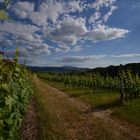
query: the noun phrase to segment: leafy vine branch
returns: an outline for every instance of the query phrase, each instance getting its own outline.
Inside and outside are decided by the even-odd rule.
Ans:
[[[10,2],[10,0],[5,0],[2,2],[0,2],[0,20],[4,20],[8,19],[8,17],[6,13],[6,9],[8,6]]]

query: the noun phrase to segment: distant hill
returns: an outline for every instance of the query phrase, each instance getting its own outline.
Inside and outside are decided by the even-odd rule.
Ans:
[[[116,76],[120,70],[120,69],[127,70],[128,69],[132,71],[132,73],[136,74],[137,72],[140,76],[140,63],[130,63],[125,65],[113,66],[113,65],[103,68],[101,67],[88,70],[87,73],[97,73],[97,72],[104,76],[108,76],[106,75],[112,76]]]
[[[68,66],[58,67],[42,67],[32,66],[28,66],[28,67],[31,71],[38,72],[44,72],[59,73],[65,73],[80,72],[85,72],[90,69],[86,68],[80,68]]]
[[[38,72],[43,72],[58,73],[75,73],[75,72],[80,74],[81,72],[81,74],[84,73],[99,73],[104,76],[116,76],[120,70],[121,69],[125,70],[130,69],[134,74],[138,73],[140,76],[140,63],[130,63],[130,64],[115,66],[112,65],[104,68],[103,67],[93,68],[95,69],[84,68],[80,68],[68,66],[58,67],[40,67],[32,66],[34,67],[30,66],[28,67],[31,71]]]

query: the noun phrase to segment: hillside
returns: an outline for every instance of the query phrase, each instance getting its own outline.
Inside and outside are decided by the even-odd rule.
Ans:
[[[32,71],[37,72],[44,72],[59,73],[63,73],[78,72],[84,72],[90,69],[86,68],[80,68],[68,66],[58,67],[42,67],[32,66],[27,67]]]
[[[95,69],[85,68],[81,68],[68,66],[58,67],[42,67],[32,66],[28,66],[28,67],[31,71],[38,72],[43,72],[58,73],[68,73],[79,72],[94,73],[99,73],[104,76],[108,76],[106,75],[112,76],[116,76],[118,73],[120,69],[127,70],[127,69],[132,70],[132,73],[136,74],[137,72],[140,76],[140,63],[128,63],[130,64],[115,66],[111,65],[107,67],[103,68],[104,67],[93,68]]]
[[[116,76],[121,69],[126,70],[128,69],[132,71],[133,75],[134,74],[138,73],[140,76],[140,63],[130,63],[125,65],[113,66],[113,65],[103,68],[101,67],[93,69],[86,71],[89,73],[97,73],[97,72],[104,76],[108,76],[106,75],[111,76]]]

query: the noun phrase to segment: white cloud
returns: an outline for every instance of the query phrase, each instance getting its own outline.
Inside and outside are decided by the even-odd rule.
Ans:
[[[26,48],[26,52],[31,55],[33,56],[46,55],[50,55],[51,53],[50,47],[51,48],[48,44],[44,43],[39,44],[41,43],[37,44],[38,43],[30,43],[26,45],[28,45]]]
[[[22,46],[22,50],[20,50],[20,51],[22,55],[19,57],[23,57],[23,54],[25,57],[25,53],[27,57],[32,56],[38,56],[42,54],[48,55],[52,52],[49,50],[49,46],[47,44],[43,43],[42,37],[39,35],[35,33],[41,29],[37,27],[29,24],[30,25],[24,24],[23,24],[16,22],[7,22],[7,21],[1,24],[0,25],[1,29],[0,27],[0,32],[4,33],[4,34],[0,36],[2,39],[2,36],[5,36],[5,33],[10,33],[12,37],[16,37],[14,38],[19,41]],[[12,41],[15,46],[15,41],[16,40]]]
[[[20,36],[20,35],[24,34],[28,35],[29,33],[29,35],[34,33],[40,29],[35,26],[28,24],[24,24],[17,22],[11,22],[5,21],[5,22],[0,24],[0,30],[1,32],[10,33],[16,36]]]
[[[107,21],[109,18],[117,8],[116,4],[116,0],[96,0],[96,1],[90,4],[89,5],[90,8],[96,9],[96,12],[92,14],[89,20],[89,23],[100,24],[104,22],[108,22]],[[101,12],[102,8],[106,8],[108,10],[109,8],[109,11],[105,13]]]
[[[79,52],[83,50],[81,49],[83,49],[81,45],[78,45],[76,46],[70,51],[75,52]]]
[[[20,45],[20,49],[21,47],[20,51],[22,54],[26,54],[26,56],[29,56],[29,54],[34,55],[34,52],[38,51],[37,50],[37,46],[39,51],[40,49],[40,43],[42,43],[42,40],[38,38],[37,37],[34,33],[33,28],[34,30],[34,26],[27,26],[27,27],[24,25],[19,25],[16,23],[17,24],[11,23],[13,25],[7,26],[10,24],[5,24],[1,27],[3,27],[3,31],[7,32],[7,29],[9,33],[10,31],[11,36],[14,37],[13,40],[12,39],[9,45],[13,47],[14,46],[16,45],[16,41],[19,41]],[[17,27],[14,31],[13,32],[13,28],[14,28]],[[5,29],[4,27],[6,26],[7,28]],[[7,39],[6,42],[7,44]],[[33,53],[30,53],[31,52]]]
[[[55,52],[68,52],[70,50],[70,46],[69,48],[66,44],[58,44],[59,47],[54,49]]]
[[[34,11],[34,3],[29,2],[25,1],[26,2],[17,2],[14,6],[13,4],[12,9],[15,13],[15,14],[21,18],[26,18],[28,15],[29,14]]]
[[[29,18],[32,22],[33,23],[36,25],[40,26],[44,26],[47,25],[47,15],[43,13],[39,12],[32,12],[29,16]]]
[[[47,55],[51,54],[51,51],[58,52],[78,52],[85,48],[81,46],[82,42],[90,40],[95,43],[97,42],[110,40],[124,37],[129,31],[125,29],[122,29],[114,27],[104,26],[105,22],[110,18],[116,8],[117,8],[116,4],[116,0],[97,0],[89,4],[85,1],[77,0],[66,1],[62,0],[44,0],[37,4],[35,2],[31,2],[27,1],[17,2],[13,5],[11,4],[10,10],[11,10],[17,15],[15,23],[10,20],[0,24],[0,39],[12,38],[11,40],[18,38],[20,41],[20,43],[23,47],[22,54],[28,54],[32,57],[34,56],[38,56],[46,54]],[[74,58],[77,62],[84,61],[90,61],[100,58],[96,56],[76,56],[78,57],[73,56],[66,59],[71,59],[70,61],[74,60]],[[84,12],[90,10],[87,8],[92,8],[93,13],[89,13],[90,20],[86,18],[88,17]],[[54,42],[55,46],[50,46],[46,43],[43,43],[49,40],[53,44]],[[106,8],[107,12],[102,14],[102,8]],[[10,39],[8,43],[11,43]],[[82,12],[82,14],[78,13]]]
[[[81,18],[74,19],[69,17],[69,18],[64,19],[64,20],[60,25],[60,26],[55,29],[51,31],[48,31],[47,29],[46,33],[46,37],[47,37],[55,41],[62,42],[66,44],[72,45],[76,44],[76,43],[78,39],[78,37],[79,37],[87,31],[86,27],[85,26],[85,20]]]
[[[74,62],[79,62],[92,61],[102,59],[107,56],[105,55],[92,55],[88,56],[64,56],[60,58],[57,59],[61,62],[73,63]]]
[[[57,58],[55,58],[55,62],[57,60],[61,66],[64,65],[74,66],[83,67],[91,67],[89,68],[98,67],[103,67],[111,65],[116,65],[129,63],[138,62],[140,61],[136,60],[131,58],[139,58],[140,56],[140,54],[135,54],[135,53],[133,54],[129,54],[113,55],[93,55],[77,56],[64,56]],[[108,58],[112,58],[110,59],[108,61]],[[120,60],[121,58],[121,62]]]
[[[40,49],[42,53],[49,55],[51,54],[50,47],[48,44],[44,43],[42,44]]]
[[[42,3],[39,8],[39,12],[43,13],[44,14],[48,16],[46,17],[54,23],[56,23],[56,21],[60,14],[61,14],[64,12],[63,9],[62,5],[63,7],[62,3],[60,3],[56,1],[48,1],[47,5],[45,2],[42,2]]]
[[[94,42],[103,41],[111,40],[124,37],[125,35],[126,34],[130,31],[118,28],[112,28],[105,26],[99,26],[99,27],[92,30],[88,31],[84,34],[84,38],[88,40],[90,40]]]
[[[113,12],[116,8],[115,3],[116,5],[116,0],[97,0],[88,5],[88,7],[96,9],[95,13],[91,14],[90,19],[88,20],[91,25],[91,28],[87,27],[87,21],[84,19],[87,17],[74,17],[70,16],[69,12],[74,12],[78,11],[80,12],[84,10],[84,8],[87,8],[87,5],[79,0],[75,0],[66,2],[66,1],[47,0],[47,1],[42,2],[36,9],[36,11],[34,11],[35,4],[26,1],[24,2],[17,2],[14,6],[14,10],[17,15],[22,14],[21,16],[31,20],[34,24],[39,26],[42,27],[41,32],[43,31],[45,39],[49,39],[57,43],[59,43],[67,45],[76,45],[78,41],[82,39],[87,40],[91,40],[95,42],[99,41],[103,41],[115,39],[122,37],[124,37],[127,32],[128,34],[128,30],[121,29],[117,28],[113,28],[101,25],[101,23],[106,22],[112,14]],[[107,12],[103,17],[100,11],[101,7],[106,7],[110,8],[109,12]],[[28,38],[25,40],[31,40],[35,39],[33,35],[26,34],[22,34],[23,39],[24,38]],[[59,17],[62,16],[61,18]],[[93,25],[95,24],[96,26]]]
[[[94,23],[100,19],[101,15],[102,14],[98,11],[96,12],[92,15],[90,17],[88,21],[90,22],[88,23]]]
[[[96,0],[96,1],[89,5],[89,7],[93,8],[97,10],[99,10],[103,7],[109,7],[115,3],[117,1],[115,0]]]
[[[76,12],[77,11],[81,12],[83,10],[81,6],[80,5],[80,0],[76,0],[78,1],[69,1],[68,5],[69,11]]]
[[[123,54],[121,55],[112,55],[109,57],[116,58],[129,58],[140,57],[140,54]]]
[[[116,11],[117,7],[115,6],[111,6],[111,8],[109,12],[105,14],[103,18],[104,22],[106,22],[113,13],[115,9]]]

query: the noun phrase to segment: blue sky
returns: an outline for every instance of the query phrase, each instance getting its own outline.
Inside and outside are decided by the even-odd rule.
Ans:
[[[19,42],[20,53],[20,57],[19,59],[22,64],[26,57],[27,65],[38,66],[66,66],[89,67],[91,68],[108,66],[109,65],[116,65],[129,63],[136,62],[140,62],[140,15],[139,17],[140,9],[140,0],[70,0],[17,0],[12,0],[7,10],[7,14],[9,15],[10,19],[6,21],[0,21],[0,41],[6,40],[7,47],[6,50],[7,55],[12,56],[14,52],[17,42]],[[1,5],[3,0],[0,0]]]

